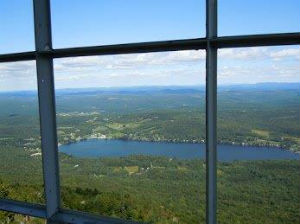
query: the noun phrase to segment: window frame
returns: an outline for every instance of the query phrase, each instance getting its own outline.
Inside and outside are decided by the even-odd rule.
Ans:
[[[202,49],[206,50],[206,134],[207,138],[206,147],[206,224],[216,224],[217,202],[217,132],[217,53],[218,49],[224,48],[264,46],[289,45],[300,45],[300,32],[288,33],[231,36],[219,37],[217,33],[217,0],[206,0],[206,37],[202,38],[178,40],[147,42],[99,46],[56,49],[52,49],[51,23],[50,0],[33,0],[34,10],[35,40],[36,51],[5,54],[0,54],[0,62],[9,62],[29,60],[35,60],[37,69],[40,122],[41,130],[44,186],[46,201],[46,205],[41,205],[5,199],[0,199],[0,210],[47,219],[47,223],[136,223],[138,222],[128,221],[108,217],[96,216],[86,213],[63,209],[60,207],[60,191],[57,138],[54,82],[53,67],[53,59],[58,58],[100,55],[109,55],[141,53],[188,50],[198,50]]]

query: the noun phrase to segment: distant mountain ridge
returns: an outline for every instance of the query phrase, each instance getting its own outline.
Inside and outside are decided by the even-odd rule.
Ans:
[[[249,84],[243,84],[225,85],[220,85],[218,89],[225,90],[239,90],[246,89],[265,90],[293,90],[300,89],[300,83],[288,83],[270,82],[261,82],[263,83]]]
[[[157,93],[176,94],[191,94],[199,92],[205,92],[205,86],[203,85],[201,86],[150,86],[128,87],[113,87],[99,88],[67,89],[62,89],[56,90],[56,95],[61,95],[68,94],[66,95],[88,94],[101,94],[99,93],[106,94],[153,94]],[[265,82],[267,83],[247,84],[242,84],[222,85],[218,86],[218,91],[227,91],[248,90],[263,90],[267,91],[276,90],[300,90],[300,83],[287,83]]]
[[[174,94],[191,94],[205,91],[205,86],[204,85],[200,86],[157,86],[119,87],[110,87],[88,88],[76,88],[56,89],[56,96],[63,95],[81,95],[106,94],[153,94],[157,93]],[[300,90],[300,83],[290,83],[269,82],[250,84],[238,84],[218,85],[218,91],[235,91],[242,90],[240,91],[249,90],[273,91],[275,90]],[[0,92],[0,96],[32,96],[38,93],[34,90],[27,90],[25,91],[18,91]]]

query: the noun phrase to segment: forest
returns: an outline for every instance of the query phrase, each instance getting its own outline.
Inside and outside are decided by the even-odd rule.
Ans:
[[[134,156],[107,158],[79,158],[59,153],[62,207],[83,211],[149,223],[205,223],[205,161],[198,159],[185,160],[156,156]],[[91,138],[174,142],[205,143],[205,89],[201,87],[147,87],[143,88],[103,89],[72,89],[56,91],[57,129],[59,145],[80,141]],[[299,161],[286,160],[270,161],[236,161],[228,163],[218,162],[218,219],[221,224],[238,223],[300,223],[300,166]],[[261,84],[246,86],[226,86],[218,89],[218,143],[276,147],[294,151],[300,151],[300,86],[294,84],[282,85]],[[43,186],[41,149],[37,97],[35,92],[17,92],[13,93],[0,93],[0,198],[7,198],[41,204],[45,203]],[[0,223],[44,223],[43,220],[2,212],[0,212]]]
[[[118,158],[85,159],[77,158],[61,154],[60,161],[61,194],[63,207],[77,210],[149,223],[205,223],[205,162],[201,160],[172,160],[163,157],[141,156],[133,156]],[[299,223],[300,193],[299,179],[300,175],[300,166],[299,161],[247,161],[241,162],[237,161],[230,163],[218,163],[218,217],[219,223],[287,223]],[[10,153],[14,153],[14,157],[7,161],[7,149],[1,149],[0,197],[36,203],[45,203],[43,188],[42,169],[41,157],[32,158],[26,152],[9,149]],[[7,212],[0,214],[1,221],[8,216]],[[15,215],[9,223],[14,223]],[[36,219],[32,219],[32,223],[36,223]],[[6,169],[5,164],[11,167]]]

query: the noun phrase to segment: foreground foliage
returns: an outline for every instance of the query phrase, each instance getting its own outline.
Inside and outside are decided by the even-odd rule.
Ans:
[[[60,154],[60,164],[62,191],[61,191],[63,207],[98,214],[151,223],[205,223],[205,163],[201,160],[179,160],[160,157],[142,156],[132,156],[121,158],[89,159],[80,159]],[[288,224],[300,222],[299,212],[300,206],[300,166],[299,161],[246,161],[244,162],[218,163],[218,215],[219,223],[271,223]],[[0,197],[38,203],[44,203],[44,195],[41,180],[42,171],[40,157],[33,158],[22,151],[8,149],[15,155],[10,161],[14,164],[14,173],[9,169],[2,169],[8,162],[1,159],[0,192]],[[4,220],[9,217],[9,213],[1,213],[0,220]],[[0,159],[8,152],[2,149]],[[38,223],[33,219],[27,223]],[[22,167],[25,162],[29,168]],[[17,219],[11,214],[11,220]]]

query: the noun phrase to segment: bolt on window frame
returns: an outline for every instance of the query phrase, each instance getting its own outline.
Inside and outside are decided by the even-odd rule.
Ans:
[[[217,134],[216,132],[217,122],[217,51],[221,48],[247,47],[262,46],[291,45],[300,45],[300,32],[271,34],[233,36],[219,37],[217,33],[217,0],[206,0],[206,37],[202,38],[178,40],[148,42],[100,46],[57,49],[52,49],[51,23],[50,0],[33,0],[34,9],[35,41],[36,51],[7,54],[0,54],[0,62],[9,62],[29,60],[35,60],[37,69],[40,122],[41,130],[44,186],[46,201],[46,205],[40,205],[5,199],[0,199],[0,210],[22,214],[46,219],[48,223],[137,223],[135,222],[101,216],[95,216],[90,214],[70,210],[62,209],[60,205],[60,191],[58,157],[55,100],[54,80],[53,73],[53,58],[85,56],[102,55],[109,55],[141,53],[188,50],[198,50],[202,49],[206,50],[206,134],[207,138],[206,147],[206,224],[217,224],[217,219],[216,215],[217,209]]]

